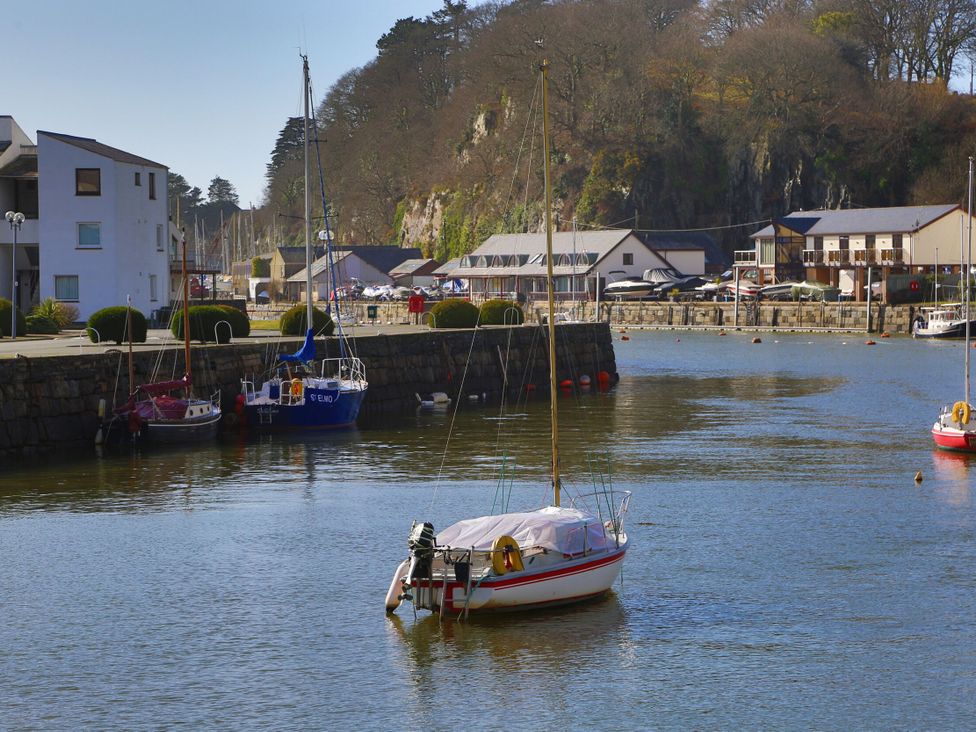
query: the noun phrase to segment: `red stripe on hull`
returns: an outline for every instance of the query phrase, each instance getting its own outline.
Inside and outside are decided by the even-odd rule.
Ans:
[[[501,589],[520,585],[531,584],[552,579],[559,576],[575,574],[592,570],[615,562],[623,559],[625,552],[618,552],[587,563],[556,569],[527,576],[520,576],[504,577],[498,580],[489,580],[482,583],[482,587],[494,589]]]
[[[976,453],[976,432],[954,430],[948,431],[932,428],[932,435],[936,445],[939,449],[951,451],[966,452],[972,452]]]

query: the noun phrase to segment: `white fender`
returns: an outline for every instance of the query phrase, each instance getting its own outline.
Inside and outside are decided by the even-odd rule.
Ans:
[[[402,592],[402,582],[410,565],[410,560],[406,559],[397,567],[387,594],[385,603],[387,612],[392,612],[398,608],[401,603],[400,596]]]

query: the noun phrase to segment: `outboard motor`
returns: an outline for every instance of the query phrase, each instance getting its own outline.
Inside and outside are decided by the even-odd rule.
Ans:
[[[427,522],[413,524],[407,543],[412,555],[412,570],[408,577],[408,582],[412,581],[414,576],[426,577],[430,575],[433,552],[435,545],[435,536],[433,524]]]

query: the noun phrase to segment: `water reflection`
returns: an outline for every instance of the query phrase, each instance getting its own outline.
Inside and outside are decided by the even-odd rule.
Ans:
[[[964,453],[933,450],[932,457],[933,471],[937,480],[934,494],[948,505],[956,507],[967,507],[971,505],[971,477],[976,461],[976,455],[971,455]]]

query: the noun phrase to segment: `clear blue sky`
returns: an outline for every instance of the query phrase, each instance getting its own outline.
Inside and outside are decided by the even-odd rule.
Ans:
[[[239,192],[242,207],[262,199],[265,167],[278,134],[288,117],[301,114],[301,48],[308,53],[316,103],[342,74],[375,58],[375,41],[403,16],[425,17],[442,6],[442,0],[293,0],[286,2],[206,0],[151,3],[140,0],[35,0],[6,7],[0,43],[5,58],[0,114],[10,114],[33,140],[38,129],[89,137],[166,165],[204,191],[215,174],[231,180]]]

